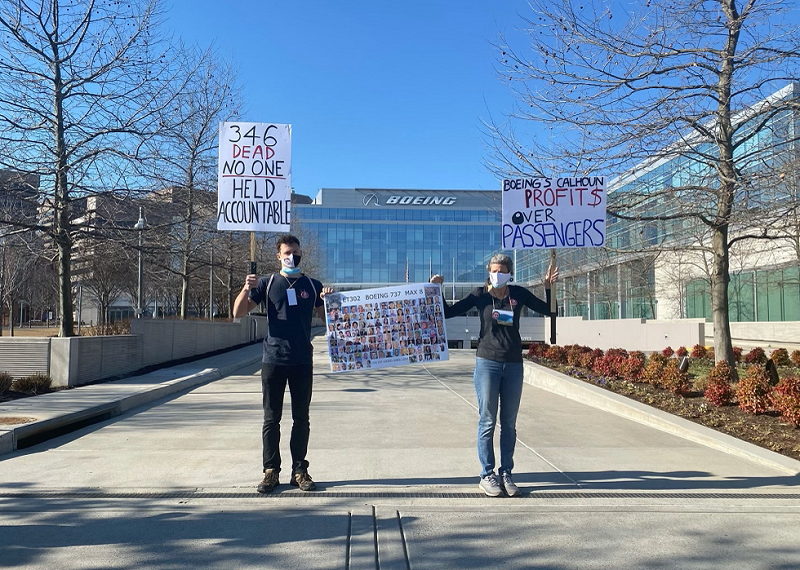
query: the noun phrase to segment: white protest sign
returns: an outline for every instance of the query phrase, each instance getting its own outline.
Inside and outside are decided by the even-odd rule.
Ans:
[[[590,175],[581,177],[551,177],[504,180],[502,188],[502,249],[527,249],[599,247],[605,245],[606,223],[606,177]]]
[[[281,124],[243,122],[220,123],[219,134],[218,194],[218,230],[251,231],[288,231],[290,227],[291,183],[291,125]]]
[[[425,283],[329,294],[324,297],[325,303],[329,358],[332,372],[340,372],[364,370],[427,362],[449,360],[444,320],[444,310],[440,285]]]

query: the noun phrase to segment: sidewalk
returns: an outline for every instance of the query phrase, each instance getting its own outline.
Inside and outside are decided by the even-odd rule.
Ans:
[[[321,339],[315,340],[315,380],[309,461],[320,491],[305,494],[288,485],[289,397],[284,411],[282,486],[264,497],[253,491],[260,477],[260,347],[252,347],[196,363],[173,373],[209,377],[187,394],[151,402],[94,426],[0,457],[0,564],[21,568],[298,568],[397,569],[532,568],[566,570],[673,568],[695,570],[715,568],[774,569],[800,567],[800,551],[795,534],[800,526],[800,465],[768,452],[750,457],[724,450],[729,442],[693,441],[671,428],[652,426],[663,419],[637,403],[627,417],[609,411],[603,395],[557,378],[542,380],[529,372],[518,421],[514,477],[524,491],[522,499],[487,498],[479,491],[475,438],[477,420],[472,383],[473,350],[453,350],[449,362],[345,374],[328,374]],[[91,395],[91,405],[110,405],[119,395],[97,392],[104,384],[69,391]],[[162,383],[153,378],[126,381],[138,387],[137,398],[159,389]],[[13,414],[45,415],[43,404]],[[163,370],[162,382],[180,381]],[[73,397],[71,413],[78,412],[80,398]],[[59,405],[52,404],[48,413],[57,416]]]

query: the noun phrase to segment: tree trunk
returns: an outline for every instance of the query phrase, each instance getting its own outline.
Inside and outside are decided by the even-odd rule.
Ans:
[[[8,303],[9,307],[9,336],[12,337],[14,336],[15,327],[14,322],[14,304],[15,306],[13,295],[10,295]]]
[[[55,173],[53,235],[58,251],[59,305],[59,337],[73,337],[72,293],[71,288],[71,258],[70,213],[67,152],[65,137],[65,123],[63,107],[64,97],[57,35],[52,40],[54,68],[54,107]],[[58,21],[58,2],[53,2],[52,11],[54,21]]]
[[[73,337],[72,293],[71,288],[71,245],[69,242],[69,237],[65,235],[57,240],[58,256],[59,300],[59,311],[60,315],[59,328],[59,337]],[[61,229],[59,233],[66,234],[66,230]]]
[[[718,97],[716,137],[719,154],[718,172],[719,182],[716,217],[712,237],[711,303],[714,327],[715,362],[726,361],[735,372],[735,365],[730,328],[728,292],[730,277],[728,231],[738,177],[734,160],[733,143],[734,131],[730,104],[732,79],[735,67],[734,58],[736,53],[741,23],[734,0],[726,0],[720,4],[727,20],[728,35],[725,48],[722,53],[717,91]]]
[[[234,292],[233,287],[233,268],[229,267],[226,278],[227,302],[228,300],[227,310],[228,318],[231,319],[233,318],[233,307],[235,300]]]
[[[727,226],[714,230],[712,242],[713,246],[713,258],[711,278],[711,304],[714,329],[714,340],[715,362],[725,361],[733,368],[735,368],[730,327],[728,290],[729,286],[729,250],[727,246]]]

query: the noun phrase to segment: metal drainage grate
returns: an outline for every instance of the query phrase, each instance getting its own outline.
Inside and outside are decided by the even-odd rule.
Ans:
[[[316,492],[286,491],[262,495],[252,491],[246,492],[236,491],[227,492],[183,491],[148,492],[68,491],[14,492],[0,492],[0,499],[70,499],[85,498],[108,499],[132,499],[136,498],[163,499],[284,499],[292,498],[315,499],[347,498],[366,499],[486,499],[485,494],[478,492],[369,492],[323,491]],[[523,493],[521,499],[700,499],[727,500],[752,499],[769,500],[800,500],[800,493],[706,493],[624,492],[532,492]]]

